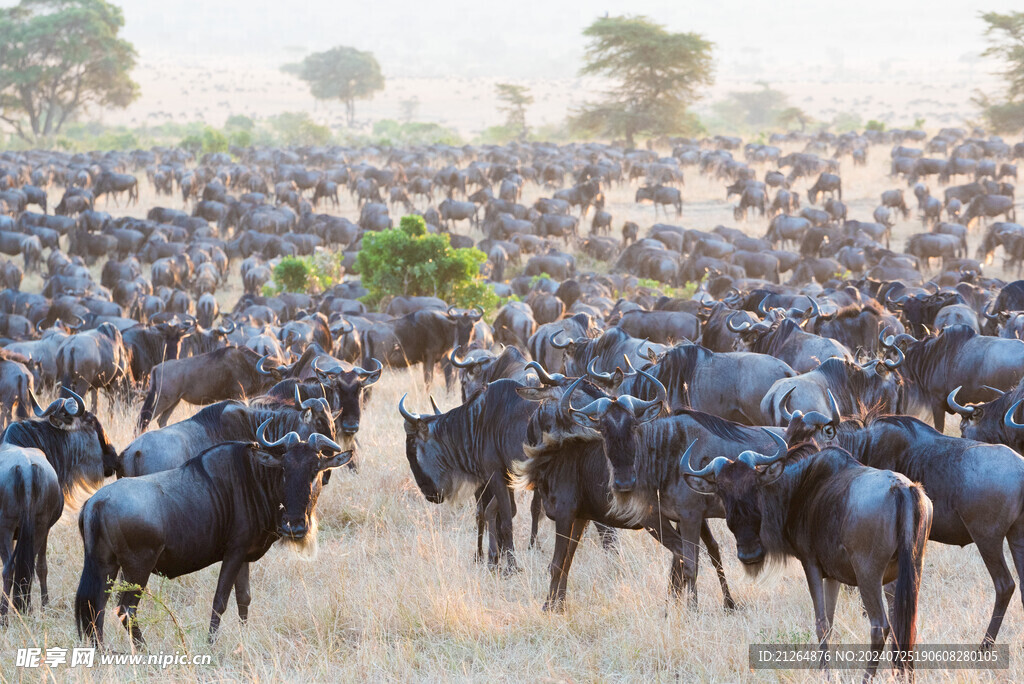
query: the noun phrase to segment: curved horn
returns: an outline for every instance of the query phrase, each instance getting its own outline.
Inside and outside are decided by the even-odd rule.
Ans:
[[[371,385],[378,381],[381,377],[383,368],[382,362],[375,358],[370,359],[376,364],[376,368],[372,370],[367,370],[360,367],[354,367],[354,372],[361,377],[364,387]]]
[[[818,317],[820,314],[820,310],[814,298],[808,298],[810,302],[810,308],[804,311],[803,317],[808,319],[814,317]]]
[[[550,344],[557,349],[564,349],[568,347],[573,342],[571,339],[563,344],[559,344],[556,340],[564,331],[560,330],[550,336],[549,339]]]
[[[782,413],[782,417],[786,420],[787,423],[792,421],[795,416],[788,408],[790,395],[795,391],[796,387],[794,386],[785,392],[779,405]]]
[[[1024,400],[1017,400],[1007,411],[1004,416],[1004,424],[1006,427],[1019,429],[1024,428],[1024,424],[1018,423],[1015,421],[1013,417],[1017,409]]]
[[[324,412],[330,412],[330,406],[326,399],[319,397],[313,397],[301,402],[300,406],[302,410],[318,410]]]
[[[343,451],[343,447],[342,447],[328,437],[320,433],[313,433],[309,438],[308,443],[312,448],[318,452],[325,451],[330,451],[339,452]]]
[[[475,306],[470,316],[474,320],[480,320],[484,314],[484,310],[479,306]]]
[[[405,407],[405,401],[408,394],[404,394],[399,403],[398,408],[401,415],[407,422],[414,423],[419,423],[422,419],[420,415],[409,412]]]
[[[989,308],[987,305],[983,310],[983,314],[988,320],[995,321],[1000,321],[1000,315],[996,314],[989,313]]]
[[[526,369],[531,369],[535,371],[542,384],[549,386],[560,384],[560,378],[551,375],[536,361],[531,361],[526,365]],[[556,376],[561,376],[561,374],[556,374]]]
[[[266,370],[265,365],[266,361],[271,357],[268,355],[261,357],[257,363],[256,368],[259,374],[267,376],[271,375],[270,371]]]
[[[434,415],[441,415],[442,413],[437,404],[433,396],[430,394],[429,399]]]
[[[294,384],[294,396],[296,406],[301,406],[303,402],[300,391],[299,383]]]
[[[891,335],[887,335],[888,331],[890,330],[890,326],[885,326],[880,332],[878,338],[881,345],[886,348],[891,348],[894,342],[895,338]]]
[[[955,388],[947,395],[946,402],[948,407],[956,414],[967,417],[973,415],[976,409],[972,406],[963,406],[956,401],[956,394],[962,389],[962,385]]]
[[[572,407],[571,400],[572,394],[575,392],[579,385],[583,382],[584,378],[580,377],[573,382],[563,394],[559,401],[558,408],[559,414],[565,417],[569,416],[571,411],[576,410]]]
[[[258,442],[263,446],[267,448],[272,448],[284,445],[286,448],[301,440],[297,432],[292,431],[288,433],[283,437],[273,442],[268,442],[265,435],[267,427],[274,418],[268,418],[257,428],[256,435]]]
[[[997,394],[998,396],[1002,396],[1006,394],[1006,391],[1002,390],[998,388],[987,385],[982,385],[983,388],[993,392]]]
[[[832,421],[838,424],[841,420],[841,412],[836,399],[830,389],[827,389],[827,393]]]
[[[464,361],[457,358],[457,353],[461,348],[461,346],[453,350],[449,355],[449,361],[454,367],[461,368],[469,368],[475,365],[478,362],[470,361]]]
[[[770,295],[765,295],[765,297],[761,299],[757,306],[757,311],[762,317],[768,315],[766,310],[765,305]]]
[[[70,400],[65,400],[65,409],[69,415],[74,416],[81,415],[86,412],[86,408],[85,403],[81,396],[80,396],[68,387],[63,387],[63,391],[67,393],[70,397]],[[73,403],[75,410],[71,411],[66,401],[73,401]]]
[[[737,458],[753,468],[767,466],[785,457],[788,452],[788,443],[783,438],[767,428],[761,427],[762,431],[769,435],[776,444],[777,448],[776,453],[772,455],[765,455],[751,450],[745,451]]]
[[[902,364],[905,359],[905,355],[901,348],[897,346],[893,346],[892,349],[897,355],[897,359],[894,361],[884,358],[883,363],[888,369],[893,370]]]
[[[687,448],[679,462],[680,467],[683,473],[706,480],[713,481],[722,467],[730,462],[728,458],[721,456],[715,458],[703,468],[699,470],[694,470],[690,461],[692,457],[692,449],[698,440],[694,440]]]
[[[446,311],[446,314],[450,316],[456,315],[458,311],[457,307],[454,305],[450,305]]]
[[[726,325],[730,331],[738,333],[746,330],[750,328],[753,324],[748,320],[737,326],[733,321],[734,317],[738,315],[741,312],[735,312],[730,314],[726,321]]]
[[[587,367],[587,374],[593,377],[604,381],[608,381],[612,380],[612,374],[610,373],[601,372],[596,369],[597,357],[593,357]]]
[[[236,329],[236,325],[234,321],[229,318],[225,318],[221,326],[216,329],[219,332],[225,335],[229,335]]]
[[[41,409],[31,389],[26,387],[26,389],[29,401],[35,415],[40,418],[46,417],[56,409],[62,401],[58,399],[51,403],[45,411]]]

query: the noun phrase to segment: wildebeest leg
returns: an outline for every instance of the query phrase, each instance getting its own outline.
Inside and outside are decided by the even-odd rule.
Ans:
[[[827,650],[831,626],[827,616],[825,594],[823,583],[823,578],[820,568],[815,564],[809,561],[804,561],[803,566],[808,587],[814,609],[816,634],[819,642],[819,649],[823,651]]]
[[[91,390],[92,411],[94,414],[98,413],[98,388],[94,387]]]
[[[497,533],[499,549],[504,558],[507,572],[518,572],[519,568],[516,562],[514,552],[513,527],[512,523],[514,516],[514,505],[507,487],[502,479],[497,479],[489,483],[497,504]]]
[[[234,589],[238,614],[241,622],[246,623],[248,616],[248,610],[251,600],[250,580],[249,573],[250,567],[249,563],[243,563],[235,580]]]
[[[212,643],[220,624],[221,616],[226,609],[231,590],[234,585],[243,565],[247,565],[244,561],[244,554],[240,553],[232,556],[225,556],[220,570],[212,608],[208,641]]]
[[[475,497],[477,504],[477,551],[476,560],[480,563],[483,559],[483,536],[486,523],[485,510],[491,499],[491,497],[486,486],[477,489],[475,493]]]
[[[824,593],[826,617],[829,625],[834,624],[834,616],[838,597],[840,589],[840,582],[834,579],[826,578],[824,581]],[[891,601],[889,605],[894,605]]]
[[[47,577],[48,577],[48,570],[46,554],[48,535],[48,530],[37,536],[36,543],[36,573],[40,584],[41,600],[41,604],[44,608],[48,605],[49,601]]]
[[[2,589],[3,593],[0,597],[0,625],[6,625],[7,621],[7,615],[13,587],[13,567],[11,560],[13,549],[13,530],[5,530],[0,537],[0,562],[3,566],[2,583]]]
[[[708,554],[718,577],[723,596],[723,605],[726,610],[731,610],[735,608],[735,603],[730,593],[723,565],[719,546],[711,531],[708,521],[704,519],[701,525],[701,539],[707,548]]]
[[[584,519],[574,518],[570,521],[562,520],[556,522],[556,537],[555,554],[553,558],[551,569],[552,575],[548,598],[544,606],[544,610],[563,611],[566,592],[568,573],[580,539],[590,521]]]
[[[698,517],[694,519],[688,518],[677,522],[681,548],[683,584],[688,590],[689,603],[692,609],[697,607],[697,590],[696,583],[699,567],[699,548],[701,532],[701,524],[704,520]]]
[[[1003,551],[1003,541],[1002,537],[992,538],[985,538],[971,534],[981,556],[992,579],[995,591],[995,602],[991,618],[982,645],[983,649],[989,647],[994,643],[1015,588],[1013,578],[1006,563]]]
[[[865,681],[876,673],[880,653],[883,649],[890,632],[890,623],[888,619],[881,581],[884,571],[884,563],[879,567],[874,566],[880,564],[874,558],[864,559],[855,557],[851,559],[863,604],[871,625],[870,632],[872,656],[865,673]],[[899,648],[906,648],[903,644]]]
[[[535,491],[531,502],[531,533],[528,548],[533,548],[536,544],[537,537],[540,518],[543,512],[543,503],[540,494]]]
[[[132,588],[124,590],[120,594],[116,611],[118,618],[129,633],[135,646],[140,649],[145,647],[145,640],[136,619],[137,607],[141,599],[142,591],[146,588],[151,571],[157,556],[153,554],[152,558],[136,557],[122,567],[122,576],[124,581],[130,585],[137,585],[139,589]]]
[[[158,426],[161,428],[165,427],[168,421],[170,416],[178,404],[180,402],[176,400],[167,407],[167,408],[158,415],[157,420]]]

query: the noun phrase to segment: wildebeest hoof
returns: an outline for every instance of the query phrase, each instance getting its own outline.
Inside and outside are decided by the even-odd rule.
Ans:
[[[725,611],[730,612],[737,610],[737,605],[735,601],[730,597],[726,597],[723,602],[723,607]]]
[[[544,612],[553,613],[564,613],[565,609],[563,600],[550,600],[545,602],[542,608]]]

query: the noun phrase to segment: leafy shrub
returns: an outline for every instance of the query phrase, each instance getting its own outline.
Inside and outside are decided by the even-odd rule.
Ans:
[[[399,228],[364,234],[363,247],[358,256],[358,267],[362,277],[362,283],[369,291],[366,301],[374,306],[386,297],[402,295],[419,296],[435,296],[459,307],[481,306],[486,312],[498,306],[498,298],[480,275],[480,267],[486,260],[486,254],[475,248],[452,248],[448,234],[428,234],[423,218],[419,216],[402,217]]]
[[[273,268],[273,279],[275,284],[280,291],[297,292],[306,292],[312,275],[312,269],[308,261],[300,257],[286,256]]]

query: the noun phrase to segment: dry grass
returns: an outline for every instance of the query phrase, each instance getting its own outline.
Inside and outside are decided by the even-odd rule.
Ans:
[[[552,616],[540,610],[547,587],[554,528],[542,523],[539,548],[527,551],[528,515],[517,520],[516,539],[523,572],[507,578],[474,563],[475,528],[471,504],[434,506],[425,501],[410,478],[396,401],[408,390],[414,409],[428,406],[420,372],[387,372],[373,393],[363,417],[359,473],[338,472],[319,500],[320,548],[317,560],[303,563],[277,547],[252,569],[253,602],[249,624],[243,628],[230,605],[217,643],[207,646],[206,635],[218,566],[173,581],[153,576],[148,587],[178,619],[188,653],[213,653],[213,668],[176,667],[166,671],[150,666],[41,671],[18,670],[13,663],[17,647],[74,646],[73,600],[82,564],[82,547],[73,516],[66,516],[51,533],[49,547],[51,606],[34,612],[14,618],[0,634],[0,679],[7,681],[44,674],[49,679],[142,680],[171,677],[176,680],[324,681],[561,680],[590,681],[676,680],[681,681],[820,680],[815,672],[750,672],[747,662],[748,642],[811,640],[813,632],[811,605],[800,567],[791,564],[770,583],[746,580],[735,558],[734,542],[722,521],[712,521],[740,609],[728,615],[722,610],[719,587],[705,555],[698,584],[700,603],[696,612],[667,598],[669,555],[643,532],[623,532],[618,550],[605,552],[593,531],[585,535],[570,577],[566,614]],[[993,597],[990,580],[975,550],[930,545],[926,559],[919,637],[921,643],[978,643],[986,625]],[[732,223],[722,186],[690,175],[685,190],[683,225],[705,228]],[[999,639],[1012,645],[1012,670],[1003,674],[920,672],[921,681],[1024,681],[1024,659],[1020,647],[1024,616],[1015,599]],[[881,190],[894,186],[883,177],[882,149],[874,149],[871,169],[845,169],[846,194],[854,217],[869,216]],[[155,600],[144,598],[139,614],[151,651],[181,651],[182,644],[173,622]],[[856,591],[843,590],[837,613],[835,641],[864,643],[868,629]],[[130,442],[139,406],[108,409],[104,401],[100,415],[118,449]],[[613,190],[610,207],[617,227],[627,217],[649,226],[654,210],[632,205],[632,188]],[[108,614],[108,647],[121,652],[131,649],[126,635]],[[456,405],[458,395],[435,390],[443,408]],[[759,219],[745,226],[753,234],[765,230]],[[919,228],[901,223],[900,236]],[[149,188],[143,202],[154,201]],[[180,408],[176,419],[192,412]]]

